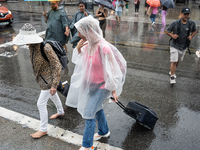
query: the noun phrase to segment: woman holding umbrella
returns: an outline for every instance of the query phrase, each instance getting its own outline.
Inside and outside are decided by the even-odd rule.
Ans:
[[[165,26],[166,24],[165,20],[166,18],[168,8],[164,6],[163,5],[161,9],[162,11],[162,25]]]
[[[104,8],[105,6],[101,4],[101,7],[97,9],[96,16],[98,17],[100,28],[101,28],[103,32],[103,36],[105,39],[105,35],[106,23],[106,18],[108,14],[108,10]]]
[[[160,5],[160,0],[147,0],[146,2],[149,6],[150,4],[149,10],[148,11],[152,9],[152,13],[151,14],[150,19],[152,22],[152,27],[155,23],[155,21],[158,10],[158,8],[161,4]]]
[[[166,25],[165,20],[167,13],[168,8],[174,8],[175,6],[174,2],[172,1],[174,0],[160,0],[162,5],[162,8],[160,9],[164,10],[162,12],[162,25],[166,26],[164,25]]]

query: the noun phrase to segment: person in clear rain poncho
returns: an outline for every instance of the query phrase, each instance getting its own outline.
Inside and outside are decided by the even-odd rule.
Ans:
[[[117,103],[118,97],[122,91],[122,87],[125,81],[126,69],[126,62],[121,53],[112,45],[105,40],[102,35],[102,31],[99,26],[99,21],[93,18],[92,16],[88,16],[78,21],[75,25],[76,29],[78,30],[78,34],[81,38],[77,46],[73,51],[72,57],[72,61],[75,65],[75,69],[71,78],[71,82],[69,92],[66,101],[66,105],[72,107],[77,108],[77,110],[85,120],[85,128],[83,138],[82,146],[79,150],[88,150],[93,148],[93,140],[98,140],[102,137],[108,137],[110,134],[107,123],[104,113],[103,108],[103,102],[108,98],[111,93]],[[94,134],[95,130],[95,117],[98,123],[98,133]]]

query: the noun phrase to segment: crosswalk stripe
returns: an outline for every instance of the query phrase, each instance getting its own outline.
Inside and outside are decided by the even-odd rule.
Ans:
[[[28,128],[38,131],[40,127],[40,120],[35,119],[33,118],[19,113],[2,107],[0,107],[0,117],[13,121],[16,123]],[[63,129],[59,127],[55,127],[54,125],[48,124],[48,135],[54,138],[56,138],[66,142],[69,143],[76,145],[81,146],[83,136],[76,133],[74,133],[68,130]],[[101,143],[97,141],[94,141],[93,145],[99,150],[121,150],[123,149],[116,147],[108,145],[110,144]]]

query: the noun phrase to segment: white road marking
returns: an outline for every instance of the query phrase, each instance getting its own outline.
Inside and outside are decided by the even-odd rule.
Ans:
[[[40,121],[36,119],[30,117],[19,113],[2,107],[0,107],[0,117],[16,122],[16,123],[28,128],[38,131],[40,127]],[[70,131],[62,129],[63,128],[55,127],[54,125],[48,124],[48,135],[50,136],[75,145],[81,146],[83,136],[76,133],[74,133]],[[93,145],[97,147],[97,150],[121,150],[123,149],[115,147],[107,144],[101,143],[95,140]]]

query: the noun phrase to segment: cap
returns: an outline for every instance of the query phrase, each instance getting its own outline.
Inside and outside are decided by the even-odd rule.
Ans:
[[[190,8],[186,7],[184,8],[183,8],[181,12],[184,14],[189,13],[190,13]]]

